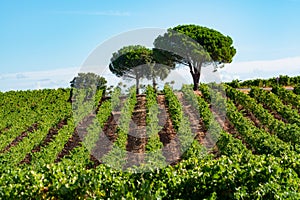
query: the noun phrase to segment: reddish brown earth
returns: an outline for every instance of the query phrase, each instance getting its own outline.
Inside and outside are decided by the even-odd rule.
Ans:
[[[246,118],[247,118],[254,123],[255,126],[259,128],[263,129],[267,132],[271,132],[270,131],[267,126],[263,125],[260,121],[261,120],[257,119],[253,113],[248,111],[244,109],[242,105],[238,104],[235,104],[239,111],[240,112],[242,112]],[[273,112],[270,112],[275,118],[284,122],[287,123],[287,121],[279,115],[276,111],[271,111]],[[264,106],[265,109],[268,110],[268,108]]]
[[[253,113],[246,110],[245,110],[243,106],[239,104],[235,104],[239,112],[243,113],[244,117],[248,118],[249,120],[253,122],[256,127],[261,128],[262,128],[262,124],[260,122],[255,116]]]
[[[275,119],[283,121],[284,123],[288,123],[288,121],[284,118],[275,110],[270,109],[267,105],[263,104],[262,105],[264,108],[265,109],[274,116]]]
[[[31,153],[30,153],[27,153],[25,157],[20,163],[21,164],[25,163],[29,164],[31,161],[31,154],[32,153],[35,153],[40,151],[42,147],[44,147],[48,145],[51,141],[53,141],[55,135],[57,135],[59,130],[65,125],[67,124],[67,119],[63,119],[54,127],[50,128],[46,137],[41,143],[40,145],[31,150]]]
[[[248,94],[249,93],[251,89],[249,88],[238,88],[236,89],[246,94]],[[263,87],[265,88],[261,88],[261,89],[269,91],[273,90],[272,89],[271,87]],[[284,86],[285,89],[289,90],[293,90],[293,87],[291,86]]]
[[[209,148],[209,146],[212,146],[205,136],[205,126],[199,114],[199,111],[191,105],[189,103],[184,97],[183,93],[181,92],[177,92],[179,93],[176,93],[178,99],[181,103],[183,108],[184,114],[186,116],[187,116],[190,122],[190,126],[195,139],[197,140],[206,147]],[[199,94],[198,92],[197,95]]]
[[[239,112],[243,113],[243,116],[249,119],[251,123],[252,121],[254,126],[255,125],[258,128],[260,128],[266,131],[266,132],[270,132],[268,128],[267,127],[262,125],[260,121],[257,119],[253,113],[248,111],[244,109],[242,105],[238,104],[237,104],[234,102]],[[243,144],[249,149],[251,149],[253,154],[255,154],[255,150],[250,147],[250,145],[245,142],[244,141],[241,137],[237,137],[238,139],[242,140]]]
[[[227,117],[223,118],[225,117],[221,117],[214,111],[212,111],[213,114],[216,120],[220,125],[223,129],[224,131],[230,134],[237,139],[241,140],[244,145],[249,149],[251,149],[251,148],[248,143],[245,142],[245,141],[240,134],[236,129],[234,126]]]
[[[55,161],[56,162],[60,162],[63,157],[69,155],[70,153],[75,147],[80,146],[81,146],[80,139],[80,138],[76,129],[75,129],[72,135],[69,139],[67,143],[65,144],[63,149],[58,155]]]
[[[212,137],[211,139],[211,136],[208,131],[205,130],[205,126],[201,118],[201,116],[199,116],[198,119],[200,118],[200,125],[201,129],[200,129],[203,134],[201,134],[201,136],[200,143],[204,145],[210,153],[211,152],[216,153],[217,149],[215,147],[216,141],[213,141]],[[202,96],[201,92],[195,91],[194,92],[195,94],[199,96]],[[218,117],[220,120],[221,118],[221,117],[217,115],[217,114],[213,112],[213,116]],[[184,102],[183,101],[184,108],[188,106],[190,106]],[[192,109],[194,109],[193,112],[199,112],[195,110],[195,108]],[[213,110],[210,107],[211,111]]]
[[[127,163],[125,167],[130,167],[134,165],[138,165],[144,162],[145,154],[145,147],[147,143],[146,126],[146,99],[145,95],[137,95],[137,103],[133,113],[126,148],[127,152]],[[174,129],[172,123],[165,100],[165,95],[159,94],[157,98],[160,112],[159,113],[159,124],[162,128],[159,132],[160,139],[163,144],[162,152],[166,159],[166,162],[173,165],[179,162],[181,158],[180,146],[180,142]],[[113,142],[117,139],[116,131],[121,112],[120,111],[125,100],[125,98],[121,98],[121,104],[118,109],[112,112],[108,120],[99,134],[99,138],[94,149],[92,151],[90,159],[95,165],[87,167],[95,167],[102,163],[101,158],[111,150]],[[215,143],[205,129],[205,127],[197,109],[192,107],[184,97],[182,93],[176,93],[177,97],[182,104],[184,113],[189,119],[191,125],[191,129],[194,134],[194,138],[206,147],[211,150],[210,152],[216,153]],[[69,155],[72,150],[78,146],[82,146],[81,142],[87,133],[87,129],[96,117],[96,113],[92,113],[84,118],[75,129],[72,135],[64,146],[63,150],[59,154],[55,162],[59,162],[64,156]],[[52,141],[53,141],[59,129],[63,127],[67,122],[66,119],[59,122],[55,127],[51,128],[41,145],[33,149],[31,153],[40,151],[40,148],[46,146]],[[234,127],[226,117],[219,116],[218,114],[211,109],[216,119],[226,132],[243,141],[241,137]],[[13,146],[18,144],[23,138],[27,136],[27,131],[32,132],[37,129],[37,124],[33,124],[29,129],[25,131],[8,146],[5,151],[7,151]],[[259,121],[254,117],[252,113],[246,113],[246,116],[253,121],[254,121],[255,125],[260,126]],[[25,163],[30,163],[30,154],[28,154],[22,162]],[[239,110],[244,109],[238,105]],[[197,93],[197,95],[201,95],[201,93]],[[99,103],[100,108],[101,103]]]
[[[163,127],[159,132],[160,139],[164,146],[162,151],[167,163],[174,164],[179,163],[181,154],[180,149],[180,142],[178,138],[175,130],[174,130],[170,116],[168,112],[168,108],[166,104],[164,95],[158,95],[157,99],[159,106],[160,113],[159,114],[159,125]]]
[[[96,166],[102,163],[102,160],[103,156],[107,154],[112,148],[113,143],[116,141],[117,137],[116,131],[118,126],[121,113],[121,109],[123,106],[126,99],[126,97],[120,97],[120,104],[111,114],[104,126],[102,130],[99,134],[99,138],[95,146],[92,151],[92,158],[97,160],[98,161],[94,161],[95,165]],[[102,98],[105,100],[108,98]]]
[[[111,114],[111,115],[108,120],[104,125],[103,129],[102,130],[100,134],[99,132],[99,138],[93,150],[92,149],[92,154],[97,160],[101,161],[102,157],[108,153],[111,150],[113,142],[117,139],[117,135],[114,133],[116,133],[117,125],[120,115],[115,113],[116,114]]]
[[[147,142],[146,127],[146,96],[144,95],[138,95],[137,98],[137,103],[134,110],[132,117],[131,116],[132,120],[130,123],[130,128],[126,147],[127,153],[127,163],[125,167],[130,167],[135,165],[138,166],[142,163],[144,163],[145,153],[145,147]]]
[[[71,151],[75,148],[82,145],[81,143],[84,138],[87,134],[88,133],[87,128],[92,124],[96,117],[96,115],[103,101],[104,101],[110,98],[102,98],[99,102],[97,107],[96,110],[85,117],[79,123],[75,129],[72,135],[64,146],[63,150],[59,153],[55,161],[55,162],[59,162],[63,159],[62,158],[68,155],[70,155]],[[93,161],[95,166],[99,165],[100,164],[99,159],[95,158],[97,157],[93,155],[90,156],[91,161]]]
[[[33,133],[36,129],[37,131],[38,125],[39,124],[35,123],[33,124],[24,131],[17,137],[7,146],[2,150],[0,152],[1,153],[8,151],[13,147],[17,145],[26,137],[28,136],[28,133]]]
[[[125,168],[134,166],[134,165],[138,166],[144,162],[145,154],[145,147],[147,143],[146,126],[146,99],[145,95],[137,95],[137,103],[135,107],[134,111],[131,117],[132,119],[128,136],[126,148],[127,152],[127,162]],[[171,120],[169,116],[165,100],[163,95],[158,95],[158,101],[160,110],[159,119],[159,125],[163,127],[159,132],[160,139],[164,146],[163,150],[163,154],[166,158],[166,161],[170,163],[177,163],[180,159],[180,144],[175,131],[173,128]],[[120,108],[112,113],[112,115],[107,122],[104,127],[96,146],[93,150],[93,154],[95,157],[100,159],[106,154],[110,151],[113,143],[117,139],[116,130],[118,125],[118,121],[120,116],[120,109],[122,106]],[[126,99],[121,99],[122,103]]]
[[[94,119],[95,119],[96,115],[95,113],[92,113],[83,118],[83,119],[77,126],[74,131],[72,135],[69,139],[67,143],[65,144],[63,149],[58,155],[55,162],[59,162],[64,156],[69,155],[72,150],[78,146],[82,146],[81,142],[87,134],[87,128],[92,124]]]
[[[116,131],[120,114],[120,110],[126,98],[127,97],[120,97],[121,102],[120,105],[117,109],[113,111],[107,122],[104,125],[103,129],[99,134],[99,138],[96,143],[95,147],[92,150],[90,157],[91,161],[95,164],[90,167],[95,167],[101,164],[101,158],[110,151],[113,143],[117,139]],[[100,103],[99,103],[95,113],[92,113],[84,118],[78,125],[75,129],[72,136],[65,145],[63,150],[59,154],[55,162],[59,162],[65,156],[69,155],[72,150],[78,146],[82,146],[81,142],[88,133],[87,129],[92,123],[95,118],[98,111],[103,101],[110,99],[104,97]]]

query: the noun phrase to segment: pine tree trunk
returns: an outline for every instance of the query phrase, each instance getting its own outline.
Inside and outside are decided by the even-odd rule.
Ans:
[[[70,95],[68,101],[68,102],[72,102],[73,92],[73,86],[70,91]]]
[[[153,87],[156,94],[157,91],[157,87],[156,89],[157,84],[155,78],[152,79]]]
[[[140,94],[139,93],[139,78],[136,78],[136,95]]]
[[[193,89],[194,91],[198,91],[199,88],[200,74],[199,72],[197,73],[192,74],[193,78],[193,85],[194,83]]]
[[[193,89],[194,91],[198,91],[199,87],[200,76],[201,72],[201,64],[199,64],[197,68],[197,66],[193,66],[189,61],[188,65],[190,70],[190,72],[193,78]]]

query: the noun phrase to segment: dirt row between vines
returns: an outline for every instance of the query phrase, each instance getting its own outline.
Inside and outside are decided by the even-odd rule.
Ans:
[[[41,144],[37,146],[33,149],[32,148],[31,152],[27,153],[25,157],[20,163],[21,164],[25,163],[28,164],[30,163],[32,158],[31,154],[34,153],[41,151],[41,148],[46,146],[51,142],[54,140],[55,135],[57,135],[59,130],[65,125],[67,124],[67,119],[61,119],[58,124],[53,127],[49,130],[47,135],[41,143]]]
[[[38,124],[36,123],[34,123],[13,140],[13,141],[2,150],[0,152],[1,153],[7,152],[8,151],[13,147],[19,144],[24,138],[28,136],[29,133],[32,133],[38,129]]]
[[[127,154],[127,163],[125,167],[130,167],[134,165],[139,165],[145,162],[145,148],[147,144],[146,125],[146,95],[137,95],[137,103],[131,118],[132,118],[126,146]],[[181,159],[180,142],[175,130],[174,130],[164,95],[159,93],[157,100],[159,107],[159,125],[162,127],[158,134],[163,145],[162,151],[167,163],[172,164],[178,163]],[[94,148],[91,153],[90,158],[94,163],[95,167],[102,163],[102,159],[112,148],[113,143],[116,141],[117,137],[116,131],[118,126],[121,113],[121,109],[126,99],[122,96],[120,106],[112,112],[99,135],[99,137]],[[191,129],[195,139],[208,149],[213,150],[215,143],[211,138],[208,131],[206,133],[203,122],[196,108],[193,108],[185,98],[182,93],[176,93],[177,96],[183,107],[184,114],[188,117],[191,125]],[[92,124],[96,117],[96,112],[94,112],[85,117],[78,125],[60,153],[58,155],[55,162],[60,162],[62,158],[70,154],[73,149],[83,144],[81,143],[88,132],[88,127]],[[60,128],[67,124],[67,120],[65,119],[59,122],[56,126],[50,129],[46,137],[39,146],[30,151],[21,163],[30,163],[31,158],[30,154],[40,151],[40,148],[46,146],[53,141]],[[212,110],[213,114],[222,126],[224,130],[236,135],[237,134],[232,125],[227,119],[222,119]],[[14,145],[17,145],[22,138],[16,140]],[[96,110],[98,112],[101,102]],[[27,137],[24,131],[24,137]],[[30,129],[29,131],[34,131]]]
[[[214,109],[210,108],[211,112],[212,112],[215,119],[219,124],[221,127],[226,133],[230,134],[237,139],[241,140],[244,146],[245,145],[248,149],[252,149],[251,148],[248,143],[247,143],[236,129],[235,127],[228,118],[227,116],[220,116]]]
[[[276,110],[273,110],[265,104],[263,104],[265,103],[261,104],[265,110],[266,110],[273,115],[274,118],[278,120],[283,121],[285,123],[289,123],[288,120],[287,120],[280,115]]]
[[[157,100],[159,107],[159,114],[158,116],[159,120],[159,124],[162,128],[159,132],[160,140],[163,144],[163,148],[162,151],[167,163],[174,164],[175,164],[180,161],[180,155],[181,157],[180,148],[180,142],[177,136],[176,132],[173,127],[168,108],[167,104],[166,106],[165,96],[161,94],[157,96]]]
[[[127,162],[125,166],[125,168],[131,167],[135,165],[135,166],[139,166],[140,164],[146,162],[144,161],[145,157],[145,148],[147,143],[146,124],[146,96],[144,95],[138,95],[137,98],[137,103],[132,114],[130,123],[129,127],[130,127],[128,135],[127,143],[126,147],[127,153]]]
[[[126,168],[135,165],[137,166],[145,162],[145,148],[147,143],[146,126],[146,95],[137,95],[137,103],[131,118],[132,118],[126,146],[127,154],[127,159]],[[179,162],[181,158],[180,146],[180,142],[173,127],[168,108],[165,101],[165,97],[163,94],[159,94],[157,100],[159,107],[159,126],[162,127],[158,134],[163,145],[162,151],[167,163],[171,164],[175,164]],[[112,113],[105,125],[101,133],[99,133],[99,138],[94,149],[91,151],[91,160],[95,162],[95,166],[99,165],[102,161],[103,156],[107,154],[112,148],[113,143],[116,141],[117,137],[116,132],[119,121],[122,106],[124,103],[125,99],[121,97],[121,105],[114,111]],[[179,93],[178,98],[182,103],[185,115],[190,119],[192,132],[195,134],[195,139],[208,148],[212,148],[215,144],[205,132],[203,123],[200,116],[197,116],[197,111],[189,105],[189,103]],[[95,115],[88,115],[78,126],[60,154],[55,162],[59,162],[63,157],[67,155],[76,147],[80,145],[82,140],[87,133],[87,129],[95,117]],[[80,132],[80,137],[78,133],[78,132]]]
[[[56,162],[60,162],[65,156],[70,155],[71,151],[77,147],[83,146],[81,142],[85,139],[84,138],[88,133],[88,127],[92,124],[95,119],[96,121],[96,116],[103,101],[107,100],[103,98],[99,103],[95,111],[94,111],[82,119],[77,126],[74,131],[72,135],[64,146],[63,150],[59,153],[55,161]],[[104,137],[102,132],[99,137],[100,137],[97,142],[96,147],[100,147],[108,149],[110,148],[104,145],[110,144],[108,143],[110,142],[104,143],[106,144],[98,143],[103,141],[103,139],[110,138],[112,142],[117,137],[113,134],[111,134],[111,128],[114,132],[116,128],[117,127],[112,125],[114,120],[113,116],[111,115],[108,120],[108,123],[106,123],[103,129],[103,132],[104,132],[106,136]],[[95,153],[95,148],[91,151],[94,152],[90,155],[90,159],[94,162],[95,166],[99,165],[100,164],[100,160],[97,156],[102,156]],[[105,150],[102,150],[98,152],[105,152]]]
[[[147,113],[146,108],[146,95],[137,95],[137,103],[135,107],[134,111],[131,117],[130,127],[126,146],[127,156],[127,162],[125,168],[134,166],[138,166],[143,163],[145,163],[145,148],[147,144],[146,123],[146,117]],[[162,150],[164,156],[165,156],[167,163],[173,164],[177,163],[180,159],[180,144],[175,131],[173,128],[172,124],[165,101],[164,95],[158,95],[157,99],[159,106],[159,124],[162,128],[159,132],[160,139],[164,146]],[[97,155],[96,157],[101,160],[102,156],[109,152],[114,141],[116,140],[117,136],[115,133],[119,122],[120,114],[120,110],[113,112],[111,117],[105,125],[104,130],[103,128],[104,135],[100,135],[100,139],[97,143],[96,147],[93,151],[93,155]],[[120,101],[124,103],[124,99]],[[109,138],[109,141],[106,139]]]
[[[184,97],[183,93],[181,92],[177,92],[176,94],[179,101],[181,102],[183,109],[184,114],[189,118],[190,124],[191,129],[193,134],[195,135],[195,139],[201,144],[209,150],[210,150],[214,147],[215,143],[212,139],[209,133],[205,130],[205,126],[197,108],[194,108]]]
[[[243,114],[243,116],[249,120],[249,121],[253,123],[253,125],[260,129],[261,129],[271,134],[269,129],[261,123],[259,119],[251,112],[247,110],[240,104],[233,101],[233,102],[237,108],[239,112]],[[243,141],[243,140],[239,135],[238,139],[241,139],[243,143],[248,149],[252,150],[252,153],[255,154],[256,154],[255,150],[250,147],[250,145]],[[280,120],[280,116],[279,118],[277,114],[277,117],[273,116],[276,118],[279,120]],[[265,109],[267,109],[266,107]]]

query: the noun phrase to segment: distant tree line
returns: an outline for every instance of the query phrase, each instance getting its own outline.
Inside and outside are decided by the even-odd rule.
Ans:
[[[257,78],[259,79],[246,80],[244,81],[236,79],[230,82],[226,83],[232,87],[237,88],[248,88],[252,86],[263,87],[272,87],[273,85],[286,86],[296,86],[300,85],[300,76],[290,77],[286,75],[279,75],[281,76],[274,77],[267,79],[263,79]]]

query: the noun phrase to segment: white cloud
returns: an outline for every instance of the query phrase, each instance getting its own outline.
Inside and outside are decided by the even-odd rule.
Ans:
[[[68,87],[69,83],[73,78],[73,77],[77,75],[79,68],[65,68],[63,69],[57,69],[44,71],[40,71],[16,73],[4,74],[0,75],[2,77],[0,80],[0,91],[17,90],[35,89],[50,88]]]
[[[244,79],[264,78],[268,78],[283,75],[295,76],[300,75],[300,56],[298,57],[293,57],[274,60],[253,61],[243,62],[234,62],[230,64],[227,64],[225,68],[219,70],[223,81],[229,81],[233,79],[239,79],[246,80]]]
[[[226,82],[231,81],[235,79],[239,79],[243,80],[259,78],[268,78],[275,77],[281,75],[295,76],[300,75],[300,55],[299,57],[295,57],[273,60],[254,61],[242,62],[234,62],[230,64],[224,65],[226,66],[215,73],[212,73],[213,70],[212,67],[203,68],[201,75],[201,82],[208,82],[212,81],[217,82],[221,81]],[[191,76],[187,67],[183,67],[176,70],[176,74],[170,77],[175,81],[183,78],[186,80],[180,82],[188,83],[186,82],[192,83]]]
[[[208,68],[202,70],[201,81],[207,82],[211,80],[216,81],[220,80],[225,81],[230,81],[234,79],[242,79],[242,80],[258,78],[268,78],[283,75],[295,76],[300,75],[300,55],[299,57],[287,58],[275,60],[240,62],[234,62],[221,69],[216,73],[211,73],[212,69]],[[72,68],[56,69],[44,71],[27,72],[6,74],[0,74],[0,91],[16,90],[37,89],[49,88],[68,87],[71,80],[81,71],[83,72],[85,68],[81,69],[77,66]],[[192,83],[192,79],[187,67],[182,67],[172,72],[166,80],[160,83],[175,81],[175,85],[182,83]],[[101,73],[97,73],[106,78],[108,82],[108,85],[115,85],[120,81],[125,81],[118,78],[109,71],[110,70],[101,68]],[[96,73],[95,71],[90,71]]]
[[[16,74],[16,78],[19,79],[23,79],[27,77],[23,74],[21,72],[20,74]]]

